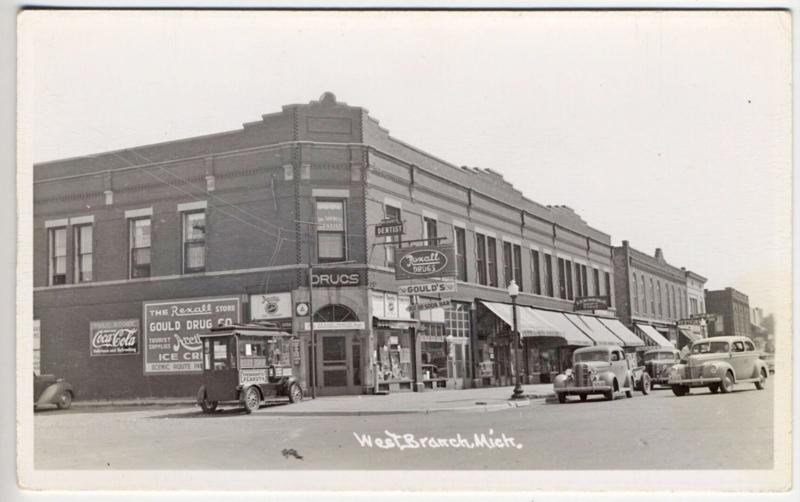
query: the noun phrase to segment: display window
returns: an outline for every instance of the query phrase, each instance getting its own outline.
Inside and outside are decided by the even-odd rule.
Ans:
[[[377,351],[378,381],[405,380],[412,380],[412,374],[410,336],[407,332],[395,331],[386,331],[377,333]]]

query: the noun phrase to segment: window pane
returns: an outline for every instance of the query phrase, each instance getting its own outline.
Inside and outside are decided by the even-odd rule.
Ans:
[[[344,235],[340,233],[329,233],[319,232],[317,237],[318,243],[318,255],[319,259],[335,259],[344,260]]]
[[[187,270],[198,271],[202,270],[204,268],[205,250],[204,244],[199,244],[187,243],[186,247],[185,266]]]
[[[343,201],[317,201],[316,206],[317,222],[318,224],[317,229],[320,231],[344,231],[344,205]]]
[[[80,259],[80,281],[92,281],[92,254],[83,254]]]
[[[185,240],[189,241],[192,240],[201,240],[205,238],[205,212],[198,212],[196,213],[185,213],[185,225],[184,232]]]
[[[149,248],[151,245],[151,219],[140,219],[132,221],[133,229],[132,247],[137,248]]]
[[[66,256],[66,229],[57,229],[53,231],[54,247],[54,256]]]
[[[80,252],[81,254],[88,253],[92,253],[92,226],[80,226],[79,229],[80,241],[79,239]]]

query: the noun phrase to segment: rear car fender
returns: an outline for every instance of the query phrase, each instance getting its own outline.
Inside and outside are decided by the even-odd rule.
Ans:
[[[769,378],[769,369],[767,365],[763,360],[759,360],[757,364],[757,374],[753,376],[755,377],[753,378],[758,378],[763,370],[766,375],[765,379],[766,378]]]
[[[74,399],[75,394],[72,385],[66,382],[56,382],[47,387],[40,396],[36,404],[38,405],[45,404],[54,404],[58,402],[58,397],[62,392],[67,391],[71,393]]]

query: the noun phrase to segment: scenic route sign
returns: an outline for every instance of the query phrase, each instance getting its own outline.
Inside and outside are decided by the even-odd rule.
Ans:
[[[397,280],[402,280],[435,277],[455,277],[455,270],[454,249],[452,245],[445,245],[441,246],[421,246],[398,249],[395,267],[395,276]]]
[[[456,285],[455,281],[444,281],[446,282],[423,283],[399,286],[398,290],[398,294],[403,295],[425,295],[433,293],[451,293],[456,291]]]

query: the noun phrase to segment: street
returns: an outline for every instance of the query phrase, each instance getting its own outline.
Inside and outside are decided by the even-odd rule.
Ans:
[[[494,469],[765,469],[773,467],[773,387],[758,392],[752,384],[738,385],[733,393],[712,395],[706,388],[694,389],[691,395],[677,398],[669,389],[657,389],[646,397],[637,391],[632,399],[620,394],[615,401],[604,401],[599,395],[582,404],[575,396],[562,405],[544,399],[532,400],[529,406],[489,412],[342,416],[279,416],[264,408],[250,415],[231,410],[208,417],[192,406],[164,406],[40,411],[35,414],[35,469]]]

